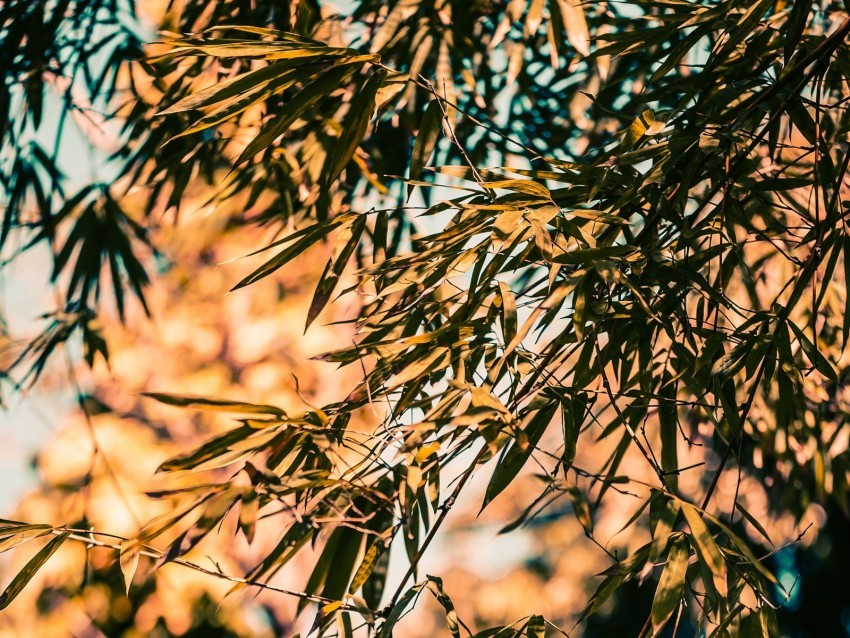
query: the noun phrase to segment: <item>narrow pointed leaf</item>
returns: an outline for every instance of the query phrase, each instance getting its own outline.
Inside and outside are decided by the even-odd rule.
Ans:
[[[653,635],[658,635],[659,632],[669,620],[681,603],[682,591],[685,583],[689,557],[689,547],[685,536],[681,535],[671,544],[666,563],[661,575],[653,601],[651,616]]]
[[[38,571],[46,562],[61,546],[70,536],[70,532],[63,532],[53,538],[41,549],[34,556],[11,581],[10,583],[0,595],[0,610],[6,609],[21,592],[24,588],[32,579]]]

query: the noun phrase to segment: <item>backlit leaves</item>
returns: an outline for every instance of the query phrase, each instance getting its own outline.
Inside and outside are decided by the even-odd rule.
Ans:
[[[62,545],[70,537],[70,532],[62,532],[52,537],[26,564],[15,576],[12,580],[0,594],[0,610],[4,609],[9,606],[33,577],[35,574]]]
[[[302,604],[320,603],[314,629],[323,633],[336,620],[345,636],[357,609],[387,637],[421,592],[433,593],[454,636],[463,627],[439,579],[431,577],[409,588],[423,554],[469,479],[487,466],[484,507],[531,472],[542,487],[502,531],[546,524],[542,513],[561,506],[599,547],[597,520],[615,491],[638,500],[628,524],[644,534],[643,546],[627,555],[614,554],[582,616],[596,612],[630,580],[658,582],[648,624],[656,634],[681,610],[719,634],[736,625],[764,630],[762,612],[743,608],[745,588],[766,606],[777,582],[739,534],[741,522],[714,493],[734,461],[740,483],[770,484],[769,508],[800,516],[811,502],[847,498],[847,461],[829,437],[847,428],[841,353],[850,330],[845,310],[850,242],[843,224],[846,154],[849,20],[838,4],[754,2],[630,2],[595,5],[565,0],[502,3],[358,2],[345,20],[270,15],[244,27],[218,27],[170,42],[146,63],[161,96],[128,119],[125,176],[151,190],[150,199],[177,210],[187,185],[200,177],[221,188],[209,202],[237,201],[246,221],[273,225],[276,240],[252,253],[262,262],[233,287],[235,295],[315,248],[328,259],[305,317],[309,329],[339,296],[347,297],[354,339],[316,359],[357,367],[360,382],[332,402],[293,416],[278,408],[224,399],[150,395],[167,405],[234,413],[239,423],[161,464],[160,473],[210,472],[216,478],[157,492],[160,497],[193,499],[144,529],[146,542],[171,533],[162,561],[185,557],[239,505],[239,530],[250,542],[267,511],[280,532],[279,542],[248,574],[252,582],[267,582],[310,543],[317,552]],[[56,221],[38,176],[52,165],[37,151],[16,158],[15,180],[4,181],[18,212],[8,214],[6,228],[18,227],[24,191],[41,209],[38,241],[55,242],[54,275],[70,306],[25,353],[38,373],[56,347],[82,326],[89,360],[107,352],[91,315],[108,270],[118,313],[123,316],[125,287],[141,299],[148,272],[134,252],[145,245],[144,227],[104,188],[65,202]],[[408,577],[385,597],[390,547],[404,545],[411,567]],[[547,621],[533,615],[486,635],[542,635]],[[742,519],[767,540],[766,528],[741,507]],[[26,95],[33,123],[40,118],[37,91]],[[221,14],[211,9],[221,26],[243,16]],[[425,178],[439,145],[439,163]]]
[[[119,555],[119,561],[122,573],[124,577],[126,591],[128,595],[140,560],[141,544],[137,541],[132,540],[123,542]]]
[[[671,544],[666,563],[660,577],[651,612],[653,634],[657,635],[661,628],[665,625],[681,603],[682,592],[685,582],[689,559],[689,547],[685,536],[679,536]]]
[[[443,109],[439,100],[434,99],[429,104],[425,112],[413,147],[408,178],[412,180],[421,180],[424,168],[430,159],[436,146],[442,126],[443,118]],[[408,194],[412,190],[412,186],[408,188]]]
[[[690,528],[696,551],[700,561],[705,566],[706,572],[717,594],[722,597],[726,597],[727,587],[727,569],[725,559],[697,509],[689,504],[683,503],[681,509]]]
[[[165,404],[172,406],[224,412],[230,412],[246,414],[262,414],[283,417],[287,416],[284,411],[274,406],[253,404],[235,401],[230,401],[214,398],[194,397],[161,393],[144,393],[144,395]]]
[[[497,466],[487,488],[482,509],[509,485],[511,484],[534,451],[537,445],[547,428],[558,407],[557,403],[553,402],[542,407],[530,415],[524,427],[518,430],[513,441],[506,447],[501,455]]]

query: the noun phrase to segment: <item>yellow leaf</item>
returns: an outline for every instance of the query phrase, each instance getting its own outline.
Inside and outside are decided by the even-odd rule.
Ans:
[[[727,570],[724,558],[709,531],[698,510],[692,505],[683,502],[682,509],[691,531],[699,558],[705,565],[712,576],[712,580],[719,596],[726,597],[727,593]]]
[[[126,593],[129,595],[131,584],[137,570],[139,562],[141,549],[141,544],[138,540],[132,539],[122,541],[119,556],[119,563],[125,581]]]
[[[562,13],[568,40],[573,47],[583,56],[591,55],[589,45],[590,39],[589,32],[583,8],[580,0],[557,0]]]

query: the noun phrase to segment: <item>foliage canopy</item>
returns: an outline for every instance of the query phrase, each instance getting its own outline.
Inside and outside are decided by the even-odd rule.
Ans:
[[[503,530],[508,534],[565,498],[592,542],[596,512],[616,493],[635,496],[632,522],[647,525],[645,544],[623,556],[615,554],[579,621],[596,611],[625,583],[635,579],[657,588],[642,634],[653,635],[687,617],[707,635],[777,635],[773,610],[788,592],[765,566],[751,535],[766,534],[737,489],[749,477],[768,487],[771,510],[800,517],[811,502],[847,504],[847,289],[850,273],[846,196],[850,16],[842,3],[774,0],[579,2],[575,0],[360,0],[337,13],[315,1],[182,3],[165,14],[162,41],[144,48],[131,5],[112,0],[11,2],[0,7],[4,79],[0,105],[6,207],[1,237],[7,255],[47,243],[64,299],[42,334],[14,355],[6,378],[19,387],[35,381],[56,346],[80,334],[90,366],[109,352],[94,319],[111,307],[124,319],[130,292],[143,305],[151,260],[146,229],[178,214],[186,187],[201,179],[212,186],[211,206],[234,200],[245,213],[232,223],[269,225],[279,238],[250,257],[255,266],[233,289],[252,286],[317,244],[330,254],[306,316],[307,329],[337,296],[356,299],[354,344],[321,356],[326,362],[362,367],[363,379],[344,399],[294,415],[274,406],[150,392],[150,399],[190,409],[234,412],[234,428],[164,463],[159,471],[180,477],[179,487],[156,494],[184,504],[120,548],[121,564],[135,566],[140,550],[160,563],[181,560],[234,509],[249,540],[259,517],[270,513],[282,532],[278,546],[235,586],[266,585],[306,544],[323,546],[301,599],[319,603],[315,631],[350,633],[355,624],[383,637],[426,590],[443,606],[451,635],[472,632],[458,617],[438,577],[418,574],[417,565],[474,473],[489,473],[482,510],[533,467],[540,482],[539,496]],[[87,118],[105,109],[107,123],[118,125],[113,179],[67,193],[57,159],[65,117]],[[39,535],[55,534],[0,598],[3,607],[61,543],[75,537],[62,529],[8,521],[2,527],[4,550]],[[45,86],[60,87],[61,117],[54,149],[40,142]],[[511,626],[483,630],[478,636],[543,635],[557,628],[531,614]],[[399,580],[387,576],[390,552],[406,552],[410,567]],[[183,473],[216,469],[217,481],[186,486]],[[123,209],[123,194],[143,192],[143,216]],[[734,497],[723,502],[717,486],[731,480]]]

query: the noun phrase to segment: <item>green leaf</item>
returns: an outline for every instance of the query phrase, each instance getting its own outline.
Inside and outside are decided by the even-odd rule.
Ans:
[[[251,107],[265,101],[271,97],[284,91],[294,85],[298,78],[296,71],[290,71],[273,78],[266,82],[262,82],[253,85],[232,97],[223,101],[213,110],[196,121],[187,129],[171,138],[171,141],[184,137],[218,125],[242,113]],[[217,99],[213,95],[210,99]]]
[[[244,440],[257,431],[255,428],[246,425],[234,429],[209,440],[194,450],[180,454],[162,463],[156,471],[163,472],[191,469],[211,460],[219,457],[228,452],[230,445]]]
[[[778,587],[781,591],[785,592],[785,588],[776,577],[776,576],[766,569],[761,560],[757,558],[747,544],[725,524],[711,515],[703,511],[704,517],[721,531],[730,541],[734,547],[750,564],[754,568],[762,574],[769,582]]]
[[[342,123],[342,132],[338,140],[329,151],[322,174],[321,182],[327,189],[334,182],[353,156],[357,148],[362,141],[372,117],[375,106],[375,97],[387,74],[386,71],[380,70],[372,74],[361,89],[357,93],[351,103],[349,111]]]
[[[353,222],[345,228],[337,242],[337,247],[333,259],[329,262],[318,283],[308,313],[305,331],[319,315],[329,301],[338,281],[351,257],[359,244],[366,225],[367,215],[358,215]]]
[[[386,620],[381,627],[376,638],[393,638],[395,626],[410,606],[416,599],[426,583],[422,582],[415,585],[405,592],[395,604],[391,608],[387,616]]]
[[[53,529],[51,526],[42,524],[26,525],[28,524],[20,524],[4,529],[0,529],[0,552],[5,552],[33,539],[50,533]]]
[[[298,232],[272,245],[273,246],[299,239],[283,250],[238,283],[232,290],[236,290],[256,282],[270,275],[296,257],[302,254],[310,247],[317,243],[334,230],[351,219],[350,215],[339,215],[333,219],[319,222]]]
[[[438,602],[444,609],[446,616],[447,625],[453,638],[460,638],[459,624],[455,608],[451,600],[445,592],[443,588],[443,584],[440,578],[428,575],[426,583],[427,588],[433,593]]]
[[[577,450],[577,444],[585,414],[587,410],[587,395],[582,393],[578,393],[568,401],[562,404],[562,419],[564,446],[562,457],[565,471],[572,466]]]
[[[679,477],[675,474],[678,470],[678,442],[679,430],[678,411],[676,391],[676,385],[665,378],[665,383],[659,392],[660,403],[658,409],[659,424],[661,443],[661,468],[666,474],[666,482],[675,493],[677,489]]]
[[[835,382],[839,381],[838,375],[833,366],[798,326],[794,322],[789,320],[787,323],[793,332],[806,356],[819,372],[829,379]]]
[[[600,609],[602,606],[616,591],[625,581],[626,577],[620,574],[614,574],[605,577],[591,598],[588,604],[581,614],[579,623]]]
[[[762,536],[772,546],[774,545],[763,525],[750,513],[746,510],[742,504],[739,502],[736,504],[738,512],[739,510],[743,516]]]
[[[221,491],[206,502],[200,517],[192,526],[173,541],[164,555],[158,562],[160,565],[171,561],[189,552],[202,540],[211,533],[213,529],[227,514],[240,496],[241,489],[230,487]]]
[[[622,145],[625,150],[630,150],[641,140],[655,121],[655,116],[652,110],[647,109],[641,115],[636,118],[626,131],[624,136]]]
[[[655,492],[650,507],[650,523],[653,529],[652,540],[648,556],[648,562],[654,565],[666,548],[680,510],[680,505],[679,501],[665,497],[661,492]]]
[[[354,638],[354,634],[351,619],[351,613],[343,613],[338,616],[339,634],[339,638]]]
[[[845,282],[850,282],[850,235],[844,235],[842,243],[842,256],[844,276]],[[845,312],[843,317],[842,326],[842,344],[845,349],[850,339],[850,312]]]
[[[322,597],[332,600],[341,601],[348,590],[349,584],[362,543],[363,534],[348,527],[338,526],[331,534],[320,557],[315,566],[308,583],[305,591],[312,594],[319,593]],[[298,605],[302,608],[308,603],[305,599]]]
[[[545,630],[546,626],[543,616],[537,615],[533,615],[529,620],[526,629],[526,634],[527,638],[545,638]]]
[[[293,525],[285,532],[276,546],[258,565],[248,572],[247,579],[256,580],[266,576],[285,566],[316,533],[316,529],[307,523],[301,522]]]
[[[724,558],[701,516],[699,510],[692,505],[683,502],[681,506],[684,515],[689,525],[699,559],[705,566],[712,579],[716,591],[722,597],[727,596],[727,568]]]
[[[499,460],[486,490],[484,500],[481,507],[481,511],[508,486],[514,479],[528,460],[546,430],[558,408],[558,403],[554,401],[541,408],[527,418],[523,432],[528,441],[522,446],[517,440],[513,440],[505,449]]]
[[[499,296],[501,300],[503,334],[505,343],[510,343],[516,337],[518,322],[517,315],[516,298],[508,285],[504,282],[499,282]]]
[[[287,102],[280,111],[276,113],[273,119],[261,128],[260,132],[255,139],[251,141],[241,153],[234,166],[238,166],[270,146],[276,139],[282,135],[300,118],[306,117],[307,112],[321,100],[329,95],[348,79],[357,69],[356,65],[344,64],[333,68],[323,73],[316,79],[307,85]]]
[[[741,622],[740,635],[741,638],[770,638],[770,634],[765,631],[765,627],[763,627],[760,616],[757,611],[753,611],[742,618]]]
[[[625,256],[637,250],[633,246],[618,245],[584,249],[556,255],[552,258],[552,262],[560,264],[582,265],[602,260],[606,260]]]
[[[256,522],[260,504],[259,493],[254,488],[249,488],[244,491],[241,501],[239,519],[239,526],[246,539],[249,544],[253,542],[256,526]]]
[[[158,113],[161,116],[169,115],[211,106],[223,102],[242,97],[246,94],[252,94],[269,85],[269,82],[282,76],[291,77],[295,72],[289,63],[283,62],[277,62],[221,82],[216,83],[207,88],[192,94]]]
[[[362,591],[363,597],[368,605],[373,609],[377,609],[381,603],[388,572],[391,547],[388,547],[381,553],[372,569],[371,575],[362,586]]]
[[[588,503],[583,492],[576,486],[568,486],[566,489],[571,499],[575,517],[588,533],[592,531],[593,527],[593,521]]]
[[[665,566],[662,572],[652,605],[651,616],[653,635],[658,635],[659,632],[669,620],[681,603],[682,592],[685,582],[690,552],[687,538],[681,534],[671,545]]]
[[[485,181],[479,183],[484,187],[490,189],[505,189],[520,193],[522,193],[536,197],[542,200],[551,200],[552,196],[550,191],[542,184],[531,180],[505,179],[507,180]]]
[[[412,153],[408,179],[421,181],[423,171],[434,151],[442,128],[443,112],[439,99],[432,99],[424,114],[417,134]],[[408,198],[412,192],[414,186],[408,185]]]

